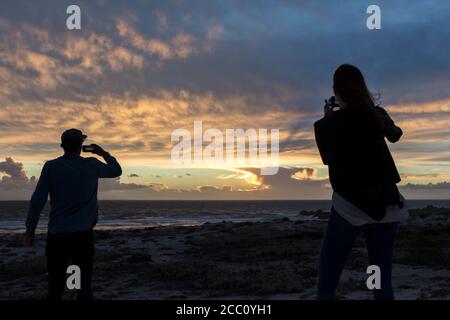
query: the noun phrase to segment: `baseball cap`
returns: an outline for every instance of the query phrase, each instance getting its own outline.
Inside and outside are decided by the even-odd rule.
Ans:
[[[87,135],[83,134],[81,130],[76,129],[72,128],[67,130],[62,133],[61,138],[61,143],[65,145],[74,144],[81,144],[87,137]]]

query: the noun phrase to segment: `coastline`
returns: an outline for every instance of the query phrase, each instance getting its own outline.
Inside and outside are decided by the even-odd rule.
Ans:
[[[318,256],[326,222],[326,213],[321,211],[302,212],[315,218],[311,220],[284,218],[265,222],[209,223],[193,226],[176,226],[121,230],[96,230],[96,252],[93,285],[95,299],[315,299],[315,291]],[[450,209],[431,207],[410,210],[410,219],[400,224],[397,237],[393,271],[393,281],[396,299],[450,299]],[[20,234],[4,235],[0,247],[0,299],[46,299],[45,234],[37,235],[35,246],[31,249],[22,246]],[[365,285],[368,262],[363,238],[359,237],[348,260],[337,291],[338,299],[371,299],[372,295]],[[66,290],[65,298],[72,299],[74,295]]]

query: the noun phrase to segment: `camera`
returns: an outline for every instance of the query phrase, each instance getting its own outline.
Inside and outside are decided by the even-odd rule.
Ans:
[[[94,150],[94,146],[92,145],[83,145],[82,147],[82,151],[84,152],[88,152],[92,153]]]

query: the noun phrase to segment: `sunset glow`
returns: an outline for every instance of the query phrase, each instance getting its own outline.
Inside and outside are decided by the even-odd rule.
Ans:
[[[369,2],[363,1],[346,7],[347,13],[340,15],[339,4],[329,1],[328,8],[334,12],[331,25],[322,5],[307,1],[275,3],[267,0],[256,12],[243,1],[213,1],[198,6],[182,1],[170,3],[152,1],[145,4],[95,1],[79,1],[86,22],[81,31],[67,31],[64,26],[64,6],[44,1],[32,5],[25,1],[5,2],[0,5],[0,169],[0,200],[28,199],[44,162],[61,155],[59,136],[67,128],[79,128],[88,135],[88,142],[100,144],[118,158],[124,169],[121,179],[101,184],[101,197],[111,199],[256,199],[287,198],[292,199],[329,198],[331,190],[328,184],[326,167],[322,163],[315,145],[312,123],[322,116],[323,100],[331,95],[332,72],[340,63],[349,62],[359,66],[365,74],[371,89],[405,134],[400,144],[390,146],[402,177],[401,190],[405,195],[415,198],[448,198],[450,186],[450,121],[449,4],[438,3],[447,10],[431,10],[430,2],[408,3],[409,9],[404,11],[399,4],[384,3],[384,29],[370,33],[365,26],[364,9]],[[203,165],[179,166],[171,161],[171,132],[178,128],[191,128],[195,120],[202,120],[205,128],[216,128],[224,131],[228,128],[276,128],[280,130],[280,172],[274,177],[262,177],[257,169],[246,166],[214,167]],[[33,14],[39,5],[40,16]],[[336,24],[343,26],[339,30],[332,28]],[[417,41],[410,42],[414,34]]]

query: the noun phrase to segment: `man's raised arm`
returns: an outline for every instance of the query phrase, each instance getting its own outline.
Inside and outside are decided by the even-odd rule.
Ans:
[[[100,156],[105,160],[106,164],[99,161],[98,162],[98,174],[99,178],[113,178],[118,177],[122,174],[122,170],[120,165],[116,159],[107,152],[97,145],[93,145],[95,150],[92,152]]]

